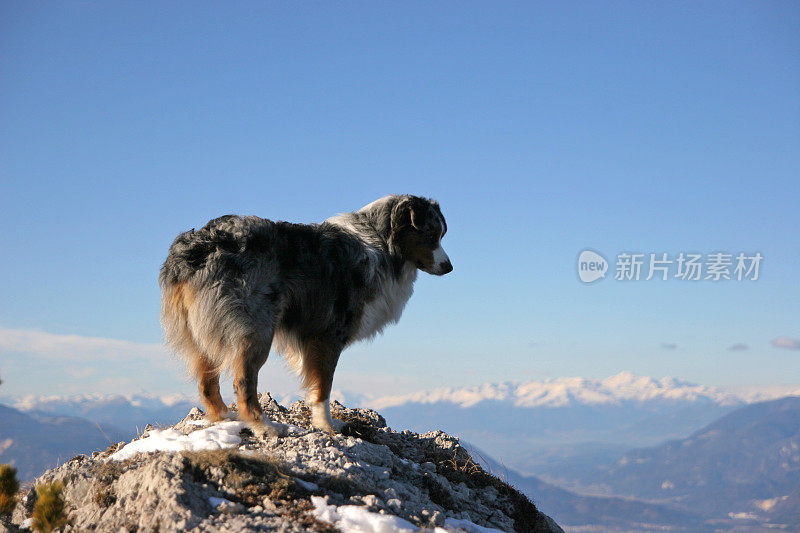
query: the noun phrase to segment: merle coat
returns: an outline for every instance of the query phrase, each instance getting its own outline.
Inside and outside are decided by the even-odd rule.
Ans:
[[[257,400],[257,376],[272,347],[281,352],[303,380],[312,414],[312,423],[325,430],[334,431],[328,403],[334,372],[341,352],[349,343],[376,335],[388,324],[398,320],[411,293],[418,269],[440,276],[453,269],[439,242],[448,228],[436,201],[408,195],[384,197],[355,212],[338,215],[320,224],[307,225],[273,221],[253,216],[226,215],[208,222],[203,228],[182,233],[174,240],[159,277],[162,293],[161,319],[168,343],[188,361],[191,372],[198,379],[201,396],[209,417],[216,420],[228,415],[219,390],[219,374],[226,369],[232,371],[240,416],[263,434],[279,434],[285,429],[264,418]]]

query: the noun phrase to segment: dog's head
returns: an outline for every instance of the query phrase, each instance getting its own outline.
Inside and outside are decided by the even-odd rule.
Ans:
[[[389,241],[391,247],[400,254],[403,259],[414,264],[418,268],[425,272],[436,275],[443,275],[451,272],[453,268],[449,258],[441,246],[441,240],[447,230],[447,225],[438,203],[432,200],[415,196],[407,195],[400,198],[391,210],[391,229]]]

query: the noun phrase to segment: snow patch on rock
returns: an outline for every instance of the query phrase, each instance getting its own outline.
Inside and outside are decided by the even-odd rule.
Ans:
[[[109,457],[110,460],[119,461],[127,460],[140,453],[214,450],[234,447],[240,444],[242,440],[239,434],[246,426],[243,422],[235,421],[226,421],[185,434],[173,428],[158,430],[151,430],[145,437],[130,443],[118,450]]]
[[[340,506],[328,505],[323,497],[312,495],[311,500],[314,507],[313,515],[319,520],[335,526],[344,531],[351,531],[363,533],[391,533],[418,532],[418,528],[408,521],[396,516],[381,514],[369,511],[365,507],[353,505],[344,505]]]

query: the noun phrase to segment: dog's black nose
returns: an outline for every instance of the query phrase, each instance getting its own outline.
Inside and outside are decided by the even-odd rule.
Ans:
[[[450,261],[449,260],[447,261],[439,264],[442,274],[446,274],[452,271],[453,267]]]

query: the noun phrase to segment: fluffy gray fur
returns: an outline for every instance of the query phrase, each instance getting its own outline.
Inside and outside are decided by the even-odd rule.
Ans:
[[[226,368],[232,370],[241,416],[265,432],[276,435],[281,429],[263,419],[256,398],[257,374],[273,345],[301,375],[312,409],[313,423],[330,431],[334,429],[327,405],[334,371],[341,351],[353,341],[374,336],[389,323],[397,321],[412,291],[417,269],[439,275],[453,270],[439,243],[447,227],[436,201],[408,195],[392,196],[375,201],[356,212],[338,215],[322,223],[307,225],[272,221],[253,216],[228,215],[212,220],[201,229],[182,233],[174,241],[159,276],[162,292],[162,322],[168,343],[187,359],[200,384],[201,396],[212,418],[225,416],[226,409],[219,396],[219,373]]]

